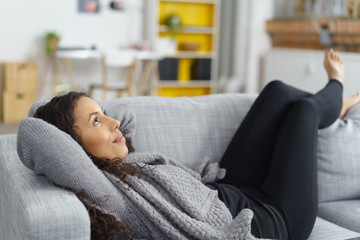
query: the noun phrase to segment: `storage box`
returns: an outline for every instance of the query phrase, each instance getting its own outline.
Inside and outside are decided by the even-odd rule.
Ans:
[[[191,68],[191,79],[200,80],[210,80],[211,78],[211,59],[199,59],[195,60]]]
[[[26,117],[31,107],[35,100],[35,91],[31,92],[23,92],[25,93],[17,92],[2,91],[1,99],[2,121],[5,123],[16,123],[20,122],[22,118]]]
[[[160,80],[177,80],[178,78],[178,59],[165,58],[165,59],[159,61],[158,67],[159,69]]]
[[[30,92],[35,92],[37,88],[37,79],[38,81],[37,67],[36,63],[32,62],[4,62],[2,65],[2,82],[1,86],[3,91],[8,91],[20,93]]]

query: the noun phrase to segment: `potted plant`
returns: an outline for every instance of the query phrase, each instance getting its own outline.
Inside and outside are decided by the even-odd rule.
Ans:
[[[57,33],[53,32],[47,32],[45,35],[45,50],[47,54],[51,55],[55,54],[56,51],[59,47],[60,36]]]
[[[172,38],[175,38],[176,33],[180,30],[181,26],[181,20],[179,16],[175,14],[170,14],[165,20],[165,24],[167,27],[168,31],[169,31]]]
[[[164,23],[170,36],[168,37],[160,37],[158,41],[158,51],[165,53],[170,53],[168,54],[175,53],[177,50],[177,43],[176,38],[175,38],[178,31],[180,30],[181,26],[181,20],[179,16],[175,14],[170,14],[164,19]]]

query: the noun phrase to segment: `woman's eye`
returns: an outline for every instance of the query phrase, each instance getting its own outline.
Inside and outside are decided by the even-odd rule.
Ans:
[[[100,122],[97,116],[94,120],[93,124],[96,125],[98,125]]]

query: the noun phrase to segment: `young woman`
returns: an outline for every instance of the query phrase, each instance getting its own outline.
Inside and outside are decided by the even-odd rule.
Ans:
[[[278,81],[272,82],[265,87],[254,103],[235,134],[220,162],[220,166],[226,169],[226,177],[217,182],[206,183],[207,188],[218,190],[218,197],[226,206],[234,219],[245,208],[251,209],[254,214],[251,224],[251,234],[256,237],[282,239],[306,239],[311,232],[317,213],[317,177],[316,156],[317,130],[331,125],[339,116],[343,116],[348,109],[360,101],[360,96],[349,97],[342,102],[342,96],[344,73],[343,64],[338,54],[331,50],[325,52],[324,64],[329,80],[328,84],[315,95],[288,86]],[[118,129],[120,125],[119,121],[106,116],[100,106],[84,94],[73,92],[63,96],[56,97],[36,111],[34,117],[43,119],[71,135],[84,149],[99,168],[117,176],[126,183],[130,175],[143,176],[144,169],[158,175],[161,173],[138,164],[122,161],[128,154],[130,145]],[[131,233],[126,226],[130,224],[103,212],[85,200],[85,196],[78,194],[88,209],[92,220],[92,239],[108,238],[114,231],[124,238],[130,238]],[[177,239],[208,239],[186,233],[187,229],[202,231],[202,225],[190,226],[183,226],[180,221],[173,224],[180,229]],[[201,192],[192,191],[191,196],[201,197]],[[217,215],[219,222],[223,221],[221,215]],[[156,235],[146,237],[152,240]],[[161,212],[167,216],[166,210]],[[141,212],[145,215],[150,213]]]

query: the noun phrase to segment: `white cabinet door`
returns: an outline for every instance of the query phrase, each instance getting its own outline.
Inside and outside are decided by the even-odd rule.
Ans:
[[[263,86],[272,80],[278,79],[295,87],[314,93],[321,89],[326,83],[328,81],[326,73],[323,66],[323,61],[324,51],[310,50],[280,49],[273,49],[265,55],[264,66],[264,76],[262,84]],[[345,68],[345,81],[344,96],[347,96],[355,94],[360,91],[360,54],[354,53],[349,53],[341,52],[340,54],[344,62]]]

